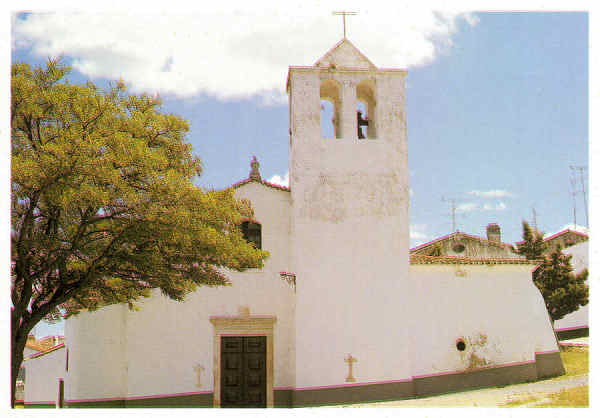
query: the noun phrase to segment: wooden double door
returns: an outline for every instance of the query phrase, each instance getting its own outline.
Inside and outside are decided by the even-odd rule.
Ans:
[[[221,336],[221,388],[220,401],[221,407],[240,408],[255,408],[266,407],[266,336]]]

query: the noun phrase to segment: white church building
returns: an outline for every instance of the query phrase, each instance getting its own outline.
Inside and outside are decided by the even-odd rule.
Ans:
[[[512,384],[565,373],[542,297],[530,278],[534,264],[524,259],[409,255],[409,186],[406,124],[405,69],[378,69],[345,37],[312,66],[290,66],[287,80],[290,128],[290,188],[278,186],[261,180],[258,161],[253,160],[249,177],[233,186],[237,197],[251,200],[255,217],[241,225],[246,237],[271,253],[263,269],[228,273],[232,286],[200,289],[179,303],[157,293],[142,303],[140,312],[129,311],[126,305],[112,305],[94,312],[84,312],[66,321],[65,334],[68,369],[64,374],[64,403],[69,407],[207,406],[212,407],[297,407],[401,399],[484,386]],[[319,103],[324,99],[334,104],[334,138],[322,138]],[[357,102],[366,104],[366,116],[357,117]]]

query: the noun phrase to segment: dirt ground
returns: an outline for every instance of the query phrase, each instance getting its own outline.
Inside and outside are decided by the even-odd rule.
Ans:
[[[588,375],[583,375],[556,381],[557,380],[551,380],[507,386],[500,388],[489,388],[429,397],[425,398],[383,402],[345,405],[342,407],[365,407],[369,408],[374,407],[403,407],[407,408],[414,407],[425,407],[429,408],[444,407],[499,407],[509,402],[529,398],[533,395],[556,393],[563,389],[586,385],[588,384]],[[529,406],[527,403],[521,406]]]

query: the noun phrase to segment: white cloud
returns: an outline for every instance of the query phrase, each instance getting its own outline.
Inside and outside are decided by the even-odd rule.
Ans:
[[[496,204],[486,203],[480,206],[478,203],[470,202],[459,204],[456,208],[456,213],[466,213],[476,211],[502,211],[507,209],[507,205],[503,202],[500,202]]]
[[[289,187],[289,170],[283,177],[279,175],[274,175],[266,181],[270,183],[277,184],[281,186],[288,187]]]
[[[495,205],[487,203],[483,205],[482,210],[487,211],[502,211],[506,209],[507,207],[505,203],[503,202],[499,202],[499,203]]]
[[[431,239],[426,232],[427,228],[427,224],[411,224],[409,227],[409,235],[411,242],[411,246],[415,246],[428,241]]]
[[[459,213],[469,212],[477,210],[481,210],[478,204],[471,202],[467,202],[469,203],[465,203],[459,204],[456,208],[456,212]]]
[[[514,197],[514,195],[508,191],[496,189],[497,190],[492,190],[486,191],[474,190],[467,193],[469,194],[477,197],[488,198],[507,198]]]
[[[13,47],[30,48],[32,53],[40,57],[64,55],[73,58],[72,66],[89,78],[123,79],[135,92],[145,91],[187,97],[200,93],[205,93],[223,100],[261,96],[263,104],[278,104],[285,100],[285,78],[289,65],[311,65],[342,37],[341,17],[331,16],[332,4],[326,8],[316,0],[308,0],[298,4],[249,2],[225,7],[214,4],[198,12],[172,14],[141,12],[119,14],[79,12],[35,13],[13,20]],[[477,18],[464,12],[439,13],[391,2],[374,3],[367,8],[359,1],[354,8],[346,1],[343,8],[362,11],[357,15],[347,18],[348,38],[379,67],[411,67],[424,65],[433,61],[439,53],[449,47],[461,21],[475,26]]]

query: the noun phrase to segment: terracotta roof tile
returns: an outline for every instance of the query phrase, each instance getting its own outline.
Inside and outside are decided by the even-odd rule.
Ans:
[[[422,244],[410,249],[410,252],[414,252],[420,250],[436,243],[444,240],[449,239],[455,236],[469,238],[473,239],[478,240],[484,243],[502,248],[509,248],[514,249],[513,245],[506,243],[500,243],[493,241],[477,236],[458,231],[452,233],[435,239],[426,243]]]
[[[229,187],[234,189],[251,182],[255,182],[274,189],[290,192],[290,188],[262,180],[257,180],[252,178],[248,178],[243,180],[242,180],[234,184]]]
[[[65,343],[64,342],[62,343],[57,345],[40,352],[33,354],[23,360],[24,361],[25,361],[41,357],[57,350],[65,347]]]
[[[544,239],[544,242],[555,239],[563,235],[568,233],[572,233],[580,236],[583,238],[587,239],[590,237],[586,234],[578,231],[567,229],[558,232]]]
[[[429,256],[414,254],[410,254],[410,264],[483,264],[487,265],[496,264],[524,264],[537,265],[542,262],[539,260],[533,260],[510,258],[475,258],[451,256]]]

